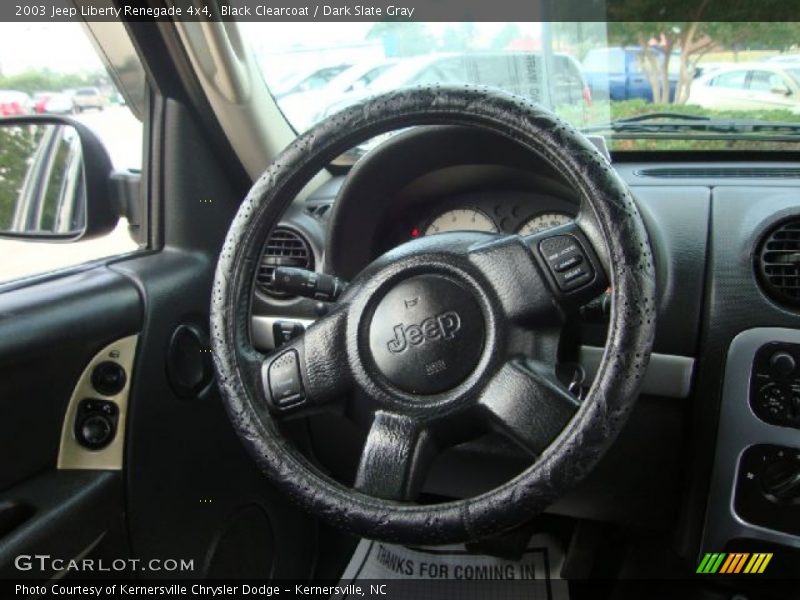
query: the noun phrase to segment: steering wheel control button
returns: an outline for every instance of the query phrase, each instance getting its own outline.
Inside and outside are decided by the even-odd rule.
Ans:
[[[92,385],[97,392],[106,396],[113,396],[121,392],[124,388],[127,379],[125,371],[118,363],[110,361],[105,361],[94,367],[91,378]]]
[[[283,320],[274,322],[273,327],[273,335],[274,343],[276,348],[298,337],[304,333],[304,328],[302,324],[294,321],[281,321]]]
[[[542,240],[539,245],[539,249],[556,281],[562,291],[570,291],[592,281],[594,277],[594,271],[581,245],[572,235],[558,235]]]
[[[572,254],[561,260],[556,262],[553,267],[557,273],[562,273],[571,269],[581,264],[584,260],[582,254]]]
[[[270,364],[267,372],[269,389],[273,405],[277,408],[285,408],[299,403],[304,400],[304,396],[299,365],[299,359],[297,351],[293,349],[285,352],[274,359]]]
[[[369,329],[369,346],[371,355],[379,372],[393,385],[402,390],[413,394],[426,395],[441,393],[457,386],[474,370],[482,353],[485,341],[485,320],[480,307],[474,297],[465,287],[446,276],[427,274],[412,277],[396,285],[381,300],[372,316]]]
[[[107,446],[114,439],[119,415],[119,409],[115,403],[107,400],[85,399],[78,406],[74,428],[75,438],[80,445],[91,450],[99,450]]]

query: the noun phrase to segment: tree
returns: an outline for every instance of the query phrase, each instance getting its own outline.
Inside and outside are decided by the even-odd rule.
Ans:
[[[0,231],[8,231],[11,226],[20,190],[29,166],[29,160],[37,145],[41,128],[15,127],[0,127]]]
[[[651,85],[654,103],[682,103],[687,100],[697,63],[707,52],[717,49],[763,45],[775,50],[783,50],[797,43],[800,38],[800,23],[793,21],[703,21],[704,17],[720,16],[720,4],[718,0],[701,0],[693,2],[686,0],[674,0],[671,13],[689,17],[690,21],[642,21],[650,15],[661,15],[664,5],[663,0],[631,0],[626,3],[613,4],[608,11],[613,21],[609,23],[609,42],[621,45],[638,45],[641,49],[641,63]],[[670,96],[670,69],[675,58],[679,61],[678,76],[673,99]],[[731,19],[736,18],[735,5],[728,14]],[[772,0],[763,0],[765,7],[773,5]]]
[[[66,73],[56,73],[44,68],[44,70],[31,70],[5,77],[0,76],[0,89],[10,89],[24,92],[30,94],[43,91],[51,91],[56,92],[71,88],[86,86],[103,86],[110,80],[105,72]]]
[[[515,40],[520,38],[522,34],[517,23],[506,23],[502,29],[495,35],[491,42],[491,48],[495,50],[502,50],[507,48],[509,44]]]
[[[435,50],[436,43],[434,37],[423,23],[415,22],[378,22],[370,28],[366,37],[371,40],[378,39],[383,43],[386,55],[390,57],[406,57],[430,53]]]
[[[460,52],[467,51],[473,48],[475,40],[477,36],[477,30],[474,23],[468,23],[460,23],[456,26],[448,26],[444,31],[441,37],[438,47],[440,50],[450,52]]]

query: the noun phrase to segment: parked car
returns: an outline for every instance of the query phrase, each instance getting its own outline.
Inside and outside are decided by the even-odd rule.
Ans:
[[[15,116],[24,115],[30,113],[32,108],[31,98],[26,93],[12,90],[0,90],[0,116]]]
[[[717,70],[699,78],[693,82],[687,103],[713,109],[751,110],[756,109],[785,109],[800,114],[800,65],[794,67],[773,63],[761,62],[735,64]]]
[[[800,65],[800,53],[789,53],[787,54],[780,54],[768,57],[762,60],[762,62],[778,64],[783,65]]]
[[[371,95],[402,87],[425,84],[460,84],[467,83],[497,87],[534,100],[550,107],[567,104],[582,103],[591,104],[591,93],[581,73],[578,62],[571,56],[561,53],[553,53],[550,67],[553,71],[545,76],[545,65],[541,53],[524,51],[514,52],[499,52],[453,53],[433,54],[407,59],[399,63],[378,78],[363,91],[351,93],[332,105],[325,111],[326,115]],[[548,83],[546,87],[542,84],[546,79]]]
[[[38,92],[33,95],[32,99],[34,112],[40,114],[45,112],[44,108],[46,101],[56,92],[45,91],[47,92]]]
[[[360,92],[364,90],[379,77],[399,61],[395,60],[378,59],[359,63],[343,71],[320,89],[306,91],[287,95],[280,98],[280,106],[286,117],[298,131],[303,131],[321,119],[327,107],[347,94]]]
[[[702,62],[702,63],[695,65],[693,74],[694,78],[698,78],[725,67],[729,66],[729,63],[719,62]]]
[[[353,66],[352,62],[344,62],[321,67],[315,66],[312,68],[296,71],[271,86],[271,90],[276,99],[281,99],[291,94],[306,92],[320,89],[326,85],[341,73]]]
[[[590,49],[582,63],[583,74],[594,97],[602,97],[617,101],[640,98],[653,102],[653,93],[650,81],[643,67],[642,49],[638,46],[608,47]],[[679,57],[678,53],[673,53],[670,61],[669,84],[669,99],[673,100],[678,79]],[[664,54],[660,48],[652,48],[662,62]]]
[[[70,114],[75,112],[75,106],[73,96],[65,93],[57,93],[49,96],[38,104],[37,105],[37,112],[52,114]],[[41,105],[41,110],[38,109]]]
[[[76,90],[73,97],[73,101],[76,111],[81,112],[86,109],[93,108],[102,111],[106,105],[106,99],[97,87],[85,87]]]

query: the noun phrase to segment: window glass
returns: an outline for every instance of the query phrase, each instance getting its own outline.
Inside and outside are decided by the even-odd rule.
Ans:
[[[360,85],[369,85],[382,74],[385,72],[389,65],[385,65],[372,69],[366,73],[360,78],[356,81]]]
[[[746,136],[749,121],[798,122],[800,95],[787,95],[787,101],[778,103],[771,98],[734,93],[712,93],[711,87],[724,91],[748,89],[748,71],[796,46],[800,35],[800,25],[792,22],[765,22],[756,27],[747,22],[459,22],[383,22],[291,23],[239,22],[243,38],[259,61],[265,81],[291,125],[300,133],[332,114],[376,94],[420,84],[489,85],[540,103],[585,132],[604,136],[611,150],[737,150],[750,149],[787,150],[791,142],[777,138]],[[345,63],[362,70],[385,60],[390,66],[366,85],[335,87],[332,82],[322,87],[314,98],[280,97],[283,76]],[[719,139],[699,134],[699,127],[682,129],[680,134],[642,136],[633,124],[644,118],[658,129],[666,114],[696,120],[699,115],[738,123]],[[755,81],[759,89],[772,87],[769,81]]]
[[[764,92],[771,92],[774,90],[786,90],[787,88],[781,77],[774,72],[766,71],[753,71],[749,83],[749,88],[755,91]]]
[[[583,62],[583,69],[588,72],[609,73],[623,73],[625,70],[625,54],[623,50],[619,49],[593,49],[588,52]]]
[[[99,138],[109,153],[114,168],[118,170],[141,170],[143,125],[131,112],[100,59],[85,29],[79,23],[5,23],[0,25],[0,116],[35,114],[68,115],[90,128]],[[110,234],[92,240],[56,243],[25,240],[0,239],[0,283],[48,272],[102,258],[132,252],[140,247],[130,234],[127,220],[122,219]],[[36,215],[38,225],[45,231],[57,231],[65,217],[66,211],[60,190],[64,189],[66,174],[53,170],[40,199]],[[22,159],[11,143],[12,135],[0,136],[0,170],[11,169]],[[15,191],[0,190],[0,217],[14,213],[20,203]],[[54,155],[54,164],[68,164],[58,158],[68,148],[65,143]]]
[[[742,70],[743,71],[733,71],[721,74],[714,78],[712,86],[733,89],[744,89],[745,85],[747,72]]]

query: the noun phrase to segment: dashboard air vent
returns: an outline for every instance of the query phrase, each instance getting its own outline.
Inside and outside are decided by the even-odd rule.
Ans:
[[[309,205],[305,208],[305,212],[310,215],[319,219],[323,219],[323,218],[328,212],[332,205],[331,203],[322,203],[318,204],[313,204]]]
[[[274,297],[286,298],[286,294],[273,290],[271,284],[273,273],[276,267],[281,266],[293,267],[314,270],[314,256],[308,241],[298,233],[291,229],[284,227],[278,227],[273,230],[266,243],[256,278],[256,284],[260,290]]]
[[[757,179],[764,178],[800,178],[800,168],[784,167],[720,167],[716,168],[710,167],[665,167],[661,168],[647,168],[636,171],[636,175],[661,178],[753,178]]]
[[[800,306],[800,217],[792,220],[786,221],[771,230],[762,242],[757,259],[757,268],[762,282],[767,292],[772,298],[785,304]]]

